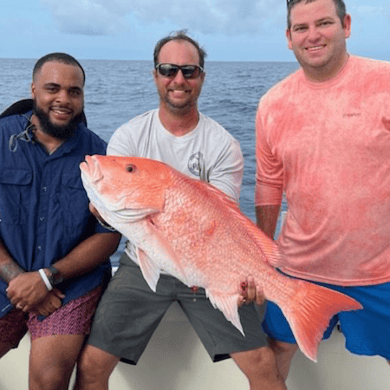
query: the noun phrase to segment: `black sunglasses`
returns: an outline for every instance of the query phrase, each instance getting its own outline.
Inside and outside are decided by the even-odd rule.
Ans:
[[[162,63],[156,65],[155,69],[159,72],[160,75],[170,78],[174,78],[177,74],[180,69],[184,78],[189,79],[194,79],[200,76],[200,74],[204,72],[203,68],[197,65],[181,65],[183,66],[167,63]]]

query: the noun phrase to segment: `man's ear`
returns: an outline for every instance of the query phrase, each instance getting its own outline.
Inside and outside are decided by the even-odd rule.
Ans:
[[[351,16],[350,14],[346,14],[343,21],[343,26],[345,37],[346,39],[350,37],[351,33]]]
[[[289,29],[288,27],[286,30],[286,36],[288,44],[288,47],[291,51],[292,49],[291,34],[291,28]]]
[[[31,84],[31,93],[33,100],[35,97],[35,85],[33,81]]]

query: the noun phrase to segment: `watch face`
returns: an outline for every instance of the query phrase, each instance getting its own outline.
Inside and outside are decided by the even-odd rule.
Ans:
[[[48,269],[51,273],[51,275],[49,278],[52,284],[58,284],[62,282],[63,281],[63,277],[61,275],[59,270],[53,266],[49,266]]]

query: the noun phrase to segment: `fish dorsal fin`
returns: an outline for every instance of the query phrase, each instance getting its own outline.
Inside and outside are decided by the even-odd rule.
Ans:
[[[218,196],[221,202],[223,202],[232,214],[232,218],[238,220],[247,226],[249,232],[252,236],[257,244],[257,245],[260,250],[264,255],[266,261],[275,267],[280,266],[282,261],[282,257],[278,247],[274,240],[270,239],[255,223],[242,213],[237,203],[227,196],[221,191],[214,187],[210,186],[211,192]]]
[[[239,209],[237,202],[228,196],[228,195],[218,188],[214,186],[210,183],[208,183],[201,181],[193,181],[193,185],[196,186],[208,195],[217,198],[219,202],[224,203],[226,206],[234,208]]]
[[[276,267],[282,267],[283,263],[283,259],[278,246],[275,241],[271,239],[259,228],[253,223],[249,228],[248,230],[254,238],[257,245],[263,254],[265,259],[271,266]]]
[[[143,276],[148,284],[152,291],[156,292],[156,288],[160,275],[160,269],[153,263],[142,249],[138,248],[137,247],[136,252],[137,256]]]
[[[206,294],[210,300],[210,301],[214,307],[222,311],[226,318],[241,332],[244,337],[245,334],[241,324],[240,319],[238,312],[238,301],[239,295],[237,294],[231,295],[233,294],[222,294],[215,292],[214,294],[212,290],[206,289]]]
[[[211,197],[217,198],[217,201],[229,210],[232,215],[231,218],[239,221],[247,226],[247,230],[257,244],[258,248],[263,254],[266,261],[273,266],[277,267],[282,265],[282,257],[278,247],[274,240],[270,239],[255,223],[242,213],[237,203],[220,190],[210,184],[198,181],[194,184],[204,191]]]

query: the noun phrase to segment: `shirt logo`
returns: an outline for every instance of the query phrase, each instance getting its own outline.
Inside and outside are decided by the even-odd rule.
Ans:
[[[361,113],[347,113],[342,116],[345,118],[349,118],[358,117],[362,115]]]
[[[203,155],[201,152],[197,152],[191,156],[188,162],[188,168],[192,174],[196,176],[201,177],[202,167],[204,167],[204,160]]]

